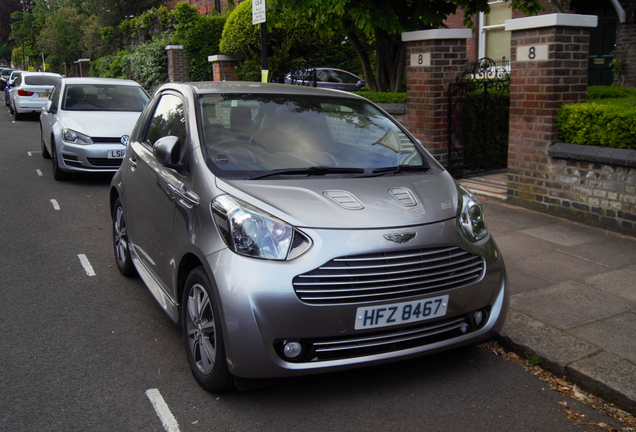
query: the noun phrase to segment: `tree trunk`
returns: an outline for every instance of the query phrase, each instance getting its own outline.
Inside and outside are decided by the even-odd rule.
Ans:
[[[364,71],[365,79],[370,90],[374,92],[378,91],[378,85],[374,76],[369,57],[361,43],[356,33],[351,28],[345,20],[342,20],[342,24],[347,36],[351,42],[354,50],[360,59]]]

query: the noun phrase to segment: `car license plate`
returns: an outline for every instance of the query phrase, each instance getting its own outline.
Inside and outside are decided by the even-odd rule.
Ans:
[[[50,95],[50,93],[39,93],[39,97],[44,98],[48,98]]]
[[[121,149],[123,150],[109,150],[108,153],[107,157],[110,159],[122,159],[125,155],[125,149]]]
[[[437,297],[415,301],[405,302],[367,307],[361,307],[357,309],[356,320],[354,328],[357,330],[381,327],[407,323],[411,323],[434,318],[444,316],[447,310],[449,296],[446,295]]]

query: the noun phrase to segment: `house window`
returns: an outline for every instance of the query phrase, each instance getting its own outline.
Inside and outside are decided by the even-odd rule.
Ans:
[[[490,10],[489,14],[480,13],[479,20],[479,58],[488,57],[499,62],[504,56],[508,60],[510,56],[511,38],[511,33],[505,30],[505,20],[511,19],[512,16],[509,2],[499,0],[489,2]]]

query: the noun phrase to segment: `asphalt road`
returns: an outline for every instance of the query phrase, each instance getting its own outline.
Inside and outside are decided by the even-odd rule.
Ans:
[[[150,389],[158,389],[181,431],[295,431],[387,431],[474,431],[580,431],[588,428],[574,425],[558,403],[564,398],[535,377],[484,348],[470,347],[405,362],[347,372],[285,380],[265,389],[210,394],[200,389],[190,374],[180,330],[173,325],[138,278],[127,279],[118,273],[113,259],[108,196],[110,176],[78,175],[65,182],[56,182],[52,177],[50,160],[41,158],[39,125],[36,119],[17,122],[4,110],[0,110],[0,221],[0,431],[69,431],[166,430],[146,393]],[[79,259],[84,254],[96,275],[90,276]],[[612,422],[581,406],[583,412],[601,421]]]

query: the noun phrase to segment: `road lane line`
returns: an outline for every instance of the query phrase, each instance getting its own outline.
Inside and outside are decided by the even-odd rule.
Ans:
[[[165,402],[158,389],[150,389],[146,391],[146,394],[154,408],[166,432],[179,432],[179,427],[177,422],[166,403]]]
[[[96,274],[88,259],[85,254],[79,254],[77,255],[85,271],[89,277],[92,276],[96,276]]]
[[[59,211],[60,209],[60,207],[58,203],[55,199],[51,199],[50,201],[52,204],[54,209]]]
[[[26,153],[29,155],[27,156],[33,156],[33,153],[41,153],[41,151],[30,151]]]
[[[42,172],[40,171],[42,170],[36,169],[36,171],[38,175],[39,176],[43,176]]]

